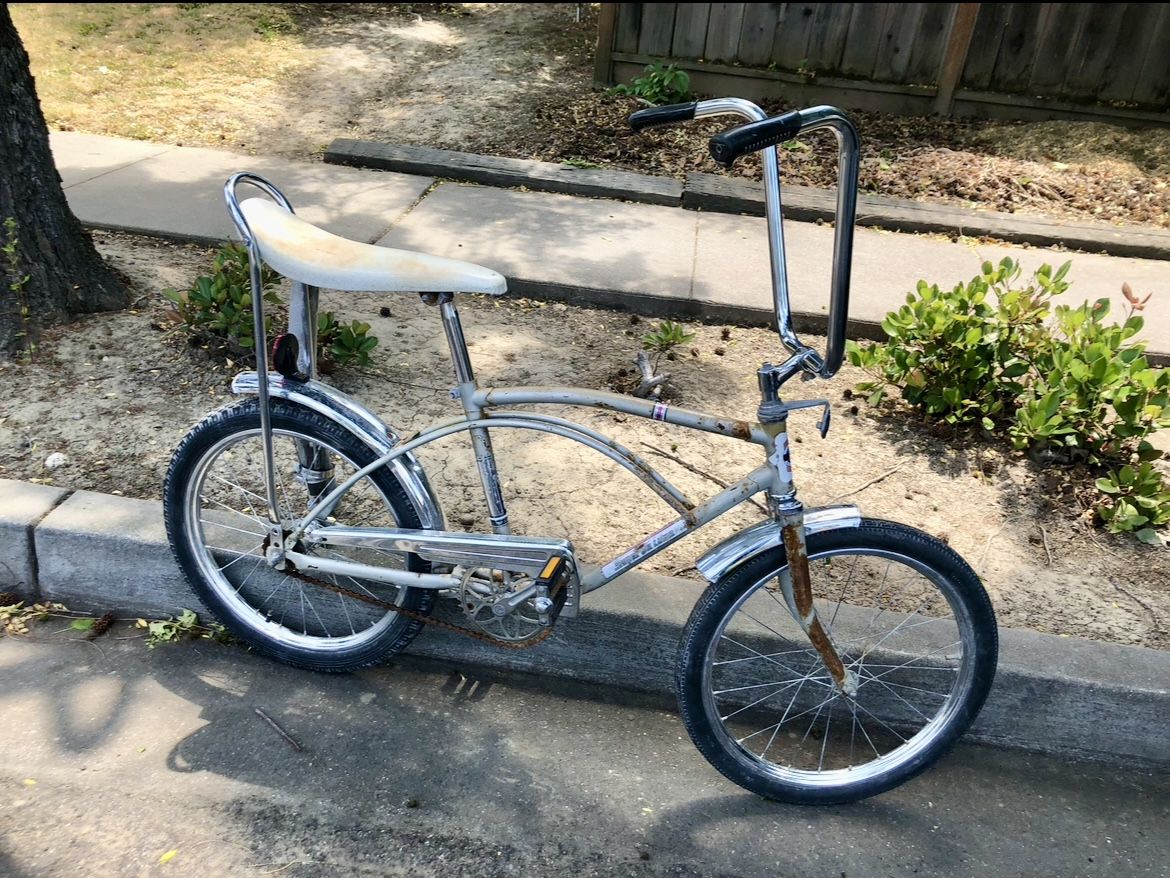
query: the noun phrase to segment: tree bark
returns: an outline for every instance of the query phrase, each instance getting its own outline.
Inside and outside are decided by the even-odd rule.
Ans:
[[[67,321],[79,314],[126,307],[130,293],[97,252],[91,240],[67,204],[50,149],[48,131],[35,89],[28,58],[10,17],[7,4],[0,4],[0,247],[0,276],[5,280],[0,290],[0,351],[16,351],[35,339],[41,327]]]

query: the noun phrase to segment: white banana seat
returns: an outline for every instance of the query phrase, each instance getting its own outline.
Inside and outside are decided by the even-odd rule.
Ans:
[[[336,290],[382,292],[462,292],[500,295],[507,291],[506,279],[495,271],[467,262],[357,242],[328,232],[296,216],[274,202],[264,198],[252,198],[241,202],[240,207],[265,263],[282,275],[308,285]]]

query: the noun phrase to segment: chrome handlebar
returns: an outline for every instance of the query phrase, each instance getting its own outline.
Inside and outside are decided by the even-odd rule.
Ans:
[[[859,164],[858,136],[854,125],[841,110],[827,105],[798,111],[800,132],[829,128],[837,137],[839,158],[833,260],[826,348],[823,355],[801,342],[793,328],[782,221],[778,155],[774,145],[763,148],[765,204],[776,327],[782,342],[792,355],[790,362],[809,374],[829,379],[837,372],[843,362],[848,311]],[[648,124],[668,124],[688,119],[727,115],[739,116],[751,123],[768,120],[767,114],[753,102],[738,98],[722,98],[678,106],[679,112],[671,114],[659,108],[655,119],[644,111]]]

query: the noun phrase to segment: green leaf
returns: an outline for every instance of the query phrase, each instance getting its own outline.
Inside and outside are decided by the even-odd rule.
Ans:
[[[91,630],[97,621],[95,618],[79,618],[72,621],[70,627],[72,630],[85,631]]]
[[[1135,533],[1136,538],[1143,543],[1154,546],[1163,547],[1166,545],[1166,540],[1159,534],[1151,528],[1142,528]]]

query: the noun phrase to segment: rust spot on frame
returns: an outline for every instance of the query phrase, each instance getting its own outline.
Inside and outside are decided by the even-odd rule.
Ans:
[[[732,424],[732,435],[736,438],[744,440],[750,440],[751,436],[751,425],[745,421],[737,420]]]

